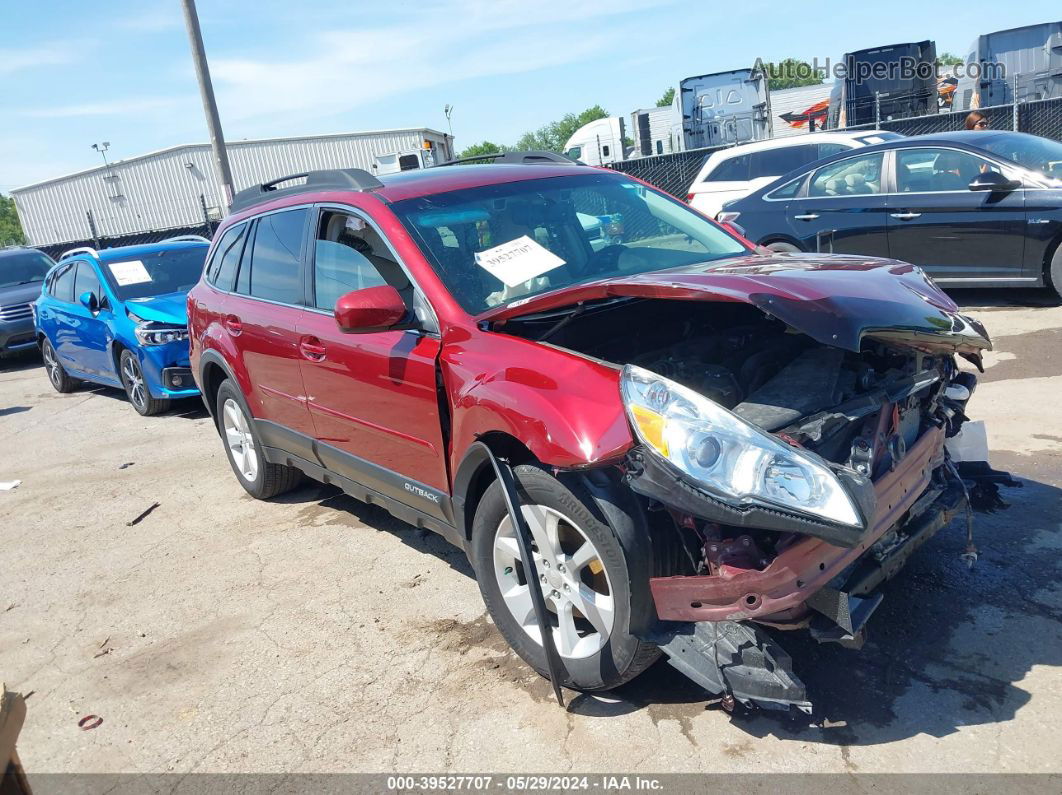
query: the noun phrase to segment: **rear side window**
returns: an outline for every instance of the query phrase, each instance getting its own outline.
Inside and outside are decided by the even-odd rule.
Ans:
[[[224,234],[215,250],[213,258],[208,266],[207,281],[225,291],[231,290],[244,245],[248,224],[244,223],[228,229]]]
[[[745,181],[749,180],[750,156],[746,154],[736,156],[722,162],[705,178],[704,182]]]
[[[851,148],[843,144],[835,143],[821,143],[817,145],[817,159],[822,159],[847,151]]]
[[[879,152],[860,156],[848,158],[825,166],[816,171],[811,181],[808,192],[809,197],[853,196],[879,194],[881,189],[882,154]]]
[[[771,176],[775,177],[780,176],[809,163],[817,159],[817,146],[813,144],[790,146],[756,152],[751,155],[750,174],[749,179]]]
[[[58,300],[73,303],[73,294],[75,270],[74,264],[71,264],[57,274],[53,282],[52,289],[52,295]]]
[[[301,304],[303,296],[300,262],[308,210],[298,209],[269,214],[258,219],[249,264],[246,256],[240,271],[237,290],[258,298],[289,304]]]
[[[102,297],[99,280],[94,269],[90,263],[83,261],[78,263],[74,284],[74,289],[73,294],[75,299],[79,299],[86,291],[95,296],[98,302]]]
[[[804,181],[804,177],[800,177],[775,190],[767,195],[766,198],[779,200],[782,199],[789,199],[795,197]]]

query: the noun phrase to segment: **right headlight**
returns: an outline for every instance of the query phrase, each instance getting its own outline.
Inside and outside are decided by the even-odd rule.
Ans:
[[[708,493],[727,503],[740,507],[755,504],[774,506],[838,524],[861,528],[864,524],[856,505],[833,472],[821,460],[782,442],[700,394],[643,368],[627,365],[622,372],[621,387],[627,414],[639,440],[654,453],[682,472]]]

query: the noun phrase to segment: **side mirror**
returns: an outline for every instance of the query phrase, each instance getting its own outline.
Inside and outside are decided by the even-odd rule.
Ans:
[[[337,324],[344,333],[362,333],[411,327],[403,322],[409,313],[399,292],[393,286],[379,286],[352,291],[340,296],[335,305],[334,314]]]
[[[1009,179],[998,172],[990,171],[979,173],[969,184],[969,191],[1011,192],[1023,186],[1020,181]]]
[[[98,312],[100,307],[97,297],[90,291],[84,291],[79,297],[79,303],[94,314]]]

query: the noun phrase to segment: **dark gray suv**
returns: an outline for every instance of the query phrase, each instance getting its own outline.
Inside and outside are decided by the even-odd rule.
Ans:
[[[33,348],[36,344],[31,304],[39,296],[45,275],[55,263],[50,257],[36,249],[21,247],[0,249],[0,356]]]

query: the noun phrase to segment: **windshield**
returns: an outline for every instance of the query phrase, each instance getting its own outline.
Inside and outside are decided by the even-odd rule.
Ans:
[[[126,259],[104,262],[104,271],[118,299],[124,301],[150,297],[177,292],[187,292],[197,283],[201,275],[208,246],[202,246],[141,254]]]
[[[467,312],[474,315],[515,300],[590,281],[691,265],[747,252],[743,244],[682,203],[620,175],[596,172],[484,186],[401,201],[391,205],[451,293]]]
[[[0,288],[42,281],[50,268],[54,265],[53,261],[43,253],[35,250],[29,250],[0,257]]]
[[[978,144],[981,148],[1016,162],[1025,167],[1056,179],[1062,179],[1062,143],[1033,135],[1017,133],[993,136]]]

